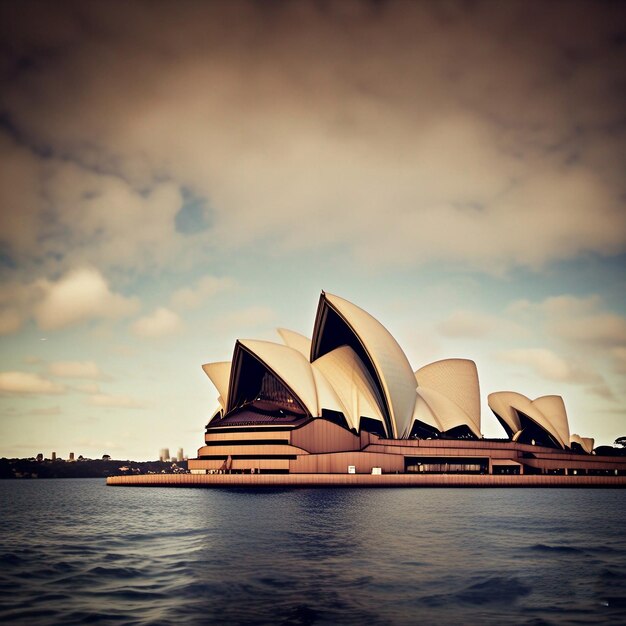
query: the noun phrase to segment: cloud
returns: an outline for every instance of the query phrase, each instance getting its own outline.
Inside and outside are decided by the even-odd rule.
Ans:
[[[565,359],[550,350],[543,348],[522,348],[502,352],[497,355],[500,361],[526,366],[543,379],[560,382],[590,384],[603,382],[601,377],[588,367],[570,359]]]
[[[5,415],[10,416],[50,416],[61,415],[61,409],[59,405],[52,406],[47,406],[22,410],[12,406],[6,407],[4,410]]]
[[[507,305],[506,309],[507,313],[511,315],[517,315],[525,313],[533,308],[533,303],[527,299],[517,299]]]
[[[232,289],[236,284],[233,279],[226,277],[217,277],[208,275],[200,279],[194,287],[188,287],[182,288],[173,293],[171,299],[171,306],[178,309],[191,309],[196,308],[202,304],[205,300],[225,291]]]
[[[615,347],[611,352],[614,362],[615,372],[622,374],[626,374],[626,347]]]
[[[539,377],[549,380],[585,385],[588,393],[607,400],[616,400],[615,389],[616,382],[610,375],[611,368],[617,374],[626,373],[626,318],[607,310],[604,300],[598,295],[576,296],[569,294],[562,294],[537,302],[522,300],[511,303],[506,310],[515,318],[524,320],[526,325],[534,328],[543,335],[545,342],[556,346],[557,351],[541,348],[510,350],[499,355],[500,360],[526,366]]]
[[[465,311],[458,311],[453,313],[446,319],[439,323],[437,327],[440,333],[447,337],[460,337],[479,338],[487,335],[493,330],[493,325],[488,317],[489,316]]]
[[[43,279],[37,285],[44,295],[35,308],[34,314],[39,327],[45,330],[54,330],[82,323],[94,319],[114,319],[132,314],[138,307],[137,298],[128,298],[112,292],[103,276],[96,270],[89,267],[71,271],[54,283]]]
[[[615,400],[616,398],[614,393],[610,387],[604,383],[600,383],[602,384],[593,385],[587,388],[588,392],[601,398],[608,400]]]
[[[626,158],[620,132],[623,53],[617,42],[624,16],[618,3],[535,3],[513,2],[495,10],[492,3],[355,3],[348,13],[330,3],[302,2],[266,6],[245,2],[146,5],[128,2],[112,14],[104,4],[85,3],[61,11],[38,4],[40,28],[20,2],[4,6],[6,82],[0,100],[7,122],[0,149],[10,167],[1,182],[4,243],[14,263],[67,268],[91,262],[103,267],[152,269],[177,265],[257,244],[273,254],[338,248],[361,263],[405,265],[444,261],[498,273],[519,265],[535,268],[590,252],[611,255],[626,250],[626,214],[621,208],[625,185],[620,165]],[[176,216],[185,211],[185,188],[201,201],[199,231],[178,232]]]
[[[573,319],[563,319],[553,323],[553,330],[561,337],[566,340],[599,348],[608,348],[618,345],[626,346],[626,318],[615,314],[607,313],[600,313]]]
[[[23,321],[22,317],[16,309],[8,308],[0,311],[0,335],[6,335],[15,333],[21,328]]]
[[[63,378],[83,379],[98,380],[103,378],[103,375],[96,363],[92,361],[56,361],[48,364],[48,373],[53,376]]]
[[[61,409],[57,404],[56,406],[42,407],[43,408],[32,409],[23,413],[23,415],[36,416],[50,416],[61,415]]]
[[[541,302],[534,304],[528,303],[523,308],[524,312],[538,312],[550,335],[557,337],[567,344],[577,349],[603,351],[616,347],[626,347],[626,317],[606,310],[603,300],[596,294],[584,297],[578,297],[567,294],[548,298]],[[518,311],[523,311],[517,306]]]
[[[158,338],[169,335],[175,334],[181,331],[183,326],[180,318],[174,311],[161,307],[156,309],[153,313],[137,320],[132,326],[132,330],[136,335],[146,338]]]
[[[151,182],[150,187],[134,188],[122,174],[115,175],[91,168],[66,158],[41,158],[0,131],[0,152],[12,166],[0,174],[3,189],[0,208],[0,240],[9,258],[28,269],[41,271],[42,266],[52,273],[90,264],[101,267],[146,269],[170,261],[173,254],[183,254],[182,237],[176,232],[175,217],[182,205],[181,187],[169,181]]]
[[[579,316],[595,312],[602,305],[602,299],[596,293],[585,297],[580,297],[567,294],[564,294],[547,298],[539,304],[539,308],[551,316],[566,317]]]
[[[24,324],[32,315],[32,311],[37,299],[41,299],[42,293],[40,287],[36,284],[14,280],[12,281],[3,281],[0,291],[0,335],[8,335],[13,334],[20,330]]]
[[[65,391],[64,387],[33,373],[14,371],[9,371],[5,372],[0,372],[0,393],[20,395],[38,395],[59,394]]]
[[[125,312],[130,312],[139,305],[135,298],[125,298],[117,294],[113,294],[101,273],[93,268],[82,268],[70,271],[56,279],[37,278],[32,280],[4,280],[0,292],[0,335],[8,335],[18,333],[31,319],[36,321],[41,330],[54,330],[100,317],[115,317]]]
[[[96,383],[83,383],[85,384],[75,385],[73,389],[80,392],[89,394],[94,395],[100,394],[100,386]]]
[[[460,310],[452,313],[445,319],[438,324],[437,328],[443,336],[454,338],[467,338],[476,339],[501,334],[519,335],[525,333],[524,329],[516,324],[505,319],[482,313],[477,312]]]
[[[217,318],[214,324],[216,329],[221,332],[227,332],[235,330],[239,332],[248,329],[254,329],[271,324],[275,319],[275,312],[269,307],[256,305],[228,313]]]
[[[105,394],[104,393],[92,395],[89,399],[89,404],[93,406],[112,408],[133,409],[142,409],[146,407],[146,404],[127,395],[121,395]]]

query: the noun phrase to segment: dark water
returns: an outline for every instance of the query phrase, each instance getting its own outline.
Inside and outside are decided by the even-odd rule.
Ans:
[[[102,480],[0,481],[0,622],[12,624],[381,624],[626,624],[626,490],[496,489],[316,489],[260,491],[106,487]]]

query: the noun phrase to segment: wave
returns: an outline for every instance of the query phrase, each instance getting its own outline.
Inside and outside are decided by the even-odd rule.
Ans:
[[[531,550],[539,552],[557,553],[568,554],[581,554],[585,551],[574,546],[555,545],[537,544],[530,547]]]
[[[453,604],[486,605],[491,604],[506,605],[514,602],[518,599],[531,593],[532,587],[515,577],[508,577],[490,576],[456,591],[445,594],[438,594],[425,598],[425,603],[431,606],[439,606]]]

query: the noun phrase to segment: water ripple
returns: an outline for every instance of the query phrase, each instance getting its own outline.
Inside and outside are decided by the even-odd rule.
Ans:
[[[618,624],[626,611],[626,539],[622,530],[626,490],[530,490],[385,489],[375,490],[323,489],[279,490],[110,489],[98,480],[0,481],[0,623],[46,626],[54,624],[122,624],[126,626],[220,624],[350,625],[425,624]]]

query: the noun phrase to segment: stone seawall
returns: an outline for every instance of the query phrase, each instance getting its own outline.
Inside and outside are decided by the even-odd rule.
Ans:
[[[626,476],[573,476],[551,475],[465,475],[433,474],[429,475],[401,474],[374,475],[364,474],[177,474],[117,476],[107,478],[107,485],[118,486],[161,487],[327,487],[335,486],[346,487],[515,487],[626,487]]]

